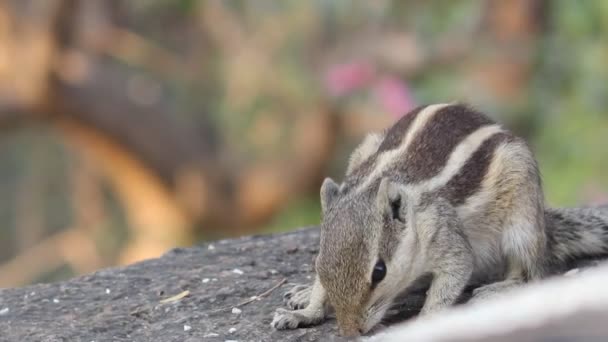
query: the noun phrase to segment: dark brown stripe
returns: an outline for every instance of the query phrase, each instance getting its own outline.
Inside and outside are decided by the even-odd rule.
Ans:
[[[344,184],[343,191],[346,193],[369,175],[374,167],[379,154],[386,151],[397,148],[400,146],[412,123],[418,115],[428,105],[424,105],[414,109],[405,115],[390,127],[386,132],[384,138],[376,152],[369,157],[365,161],[355,168],[347,175],[347,179],[344,180]]]
[[[457,206],[465,203],[467,199],[481,188],[484,178],[488,171],[495,152],[498,146],[505,142],[515,139],[510,133],[502,132],[494,135],[487,139],[473,155],[468,160],[458,174],[453,177],[440,192],[452,205]]]
[[[449,157],[459,143],[473,132],[484,126],[495,123],[484,115],[461,104],[457,104],[442,108],[429,120],[412,142],[403,161],[399,167],[399,171],[408,183],[414,183],[429,179],[437,175],[445,166]]]
[[[394,124],[387,132],[385,137],[383,141],[379,147],[378,151],[381,152],[398,148],[401,144],[412,123],[418,115],[427,105],[416,108],[405,115]]]

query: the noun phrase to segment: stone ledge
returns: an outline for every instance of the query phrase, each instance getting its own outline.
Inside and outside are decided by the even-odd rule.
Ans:
[[[517,341],[524,342],[547,341],[580,341],[593,342],[608,341],[608,292],[605,287],[608,282],[608,264],[594,267],[568,277],[558,277],[520,288],[492,299],[470,305],[452,308],[432,317],[426,317],[412,320],[402,325],[389,328],[370,338],[364,339],[368,341],[396,342],[400,341],[435,342],[471,342],[494,341],[498,342]]]
[[[0,341],[43,341],[47,342],[72,341],[98,342],[113,341],[181,341],[341,341],[333,318],[321,326],[289,331],[276,331],[269,326],[274,310],[282,305],[282,295],[293,283],[307,283],[311,282],[313,258],[318,251],[318,228],[311,227],[294,232],[277,235],[247,237],[233,240],[225,240],[190,248],[174,249],[161,257],[125,267],[111,268],[63,282],[0,290]],[[387,322],[399,322],[416,314],[424,301],[424,289],[418,289],[400,301],[399,305]],[[263,295],[257,301],[251,297]]]
[[[318,249],[318,229],[310,228],[295,232],[272,236],[262,236],[220,241],[192,248],[174,249],[161,257],[125,267],[107,269],[60,283],[35,285],[22,288],[0,290],[0,341],[87,341],[167,341],[307,341],[328,340],[326,336],[336,336],[335,323],[312,328],[289,331],[275,331],[269,326],[274,310],[282,304],[281,296],[290,283],[305,283],[310,281],[312,259]],[[283,284],[263,298],[247,304],[241,304],[279,284]],[[166,303],[160,301],[187,292],[185,297]],[[233,313],[232,308],[237,306],[241,313]]]

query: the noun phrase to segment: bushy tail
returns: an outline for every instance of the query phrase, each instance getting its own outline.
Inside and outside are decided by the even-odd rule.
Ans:
[[[556,265],[564,265],[569,262],[574,261],[578,259],[608,256],[608,205],[594,207],[568,208],[547,208],[545,211],[545,217],[547,233],[549,238],[549,248],[551,252],[552,262]]]

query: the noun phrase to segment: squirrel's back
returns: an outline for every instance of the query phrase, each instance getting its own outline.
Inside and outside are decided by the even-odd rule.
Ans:
[[[382,178],[386,177],[417,190],[422,200],[433,201],[438,195],[450,202],[458,211],[470,238],[476,241],[477,254],[485,255],[490,266],[496,262],[491,256],[500,255],[501,241],[484,238],[493,233],[500,235],[499,229],[507,219],[536,223],[537,237],[510,235],[511,239],[536,238],[540,249],[546,244],[548,248],[546,256],[550,264],[564,264],[568,261],[583,256],[608,254],[608,207],[560,209],[545,208],[543,191],[536,161],[526,142],[502,127],[485,115],[464,104],[436,104],[416,108],[383,132],[369,134],[352,154],[341,191],[346,196],[354,196],[358,193],[375,193]]]
[[[369,135],[357,149],[353,152],[341,190],[343,196],[355,198],[376,193],[381,180],[387,178],[408,188],[419,203],[432,203],[439,198],[448,202],[456,209],[475,254],[480,271],[503,263],[499,260],[506,250],[519,249],[519,245],[536,246],[537,250],[527,252],[535,254],[543,254],[545,245],[544,222],[544,199],[536,161],[526,143],[483,114],[463,104],[437,104],[417,108],[408,114],[382,133]],[[536,226],[520,230],[533,233],[511,232],[525,226]]]

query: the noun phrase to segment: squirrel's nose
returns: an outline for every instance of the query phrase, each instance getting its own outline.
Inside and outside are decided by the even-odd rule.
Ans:
[[[342,336],[347,337],[356,337],[362,335],[362,333],[363,329],[359,328],[354,328],[356,329],[340,329],[340,332]]]

